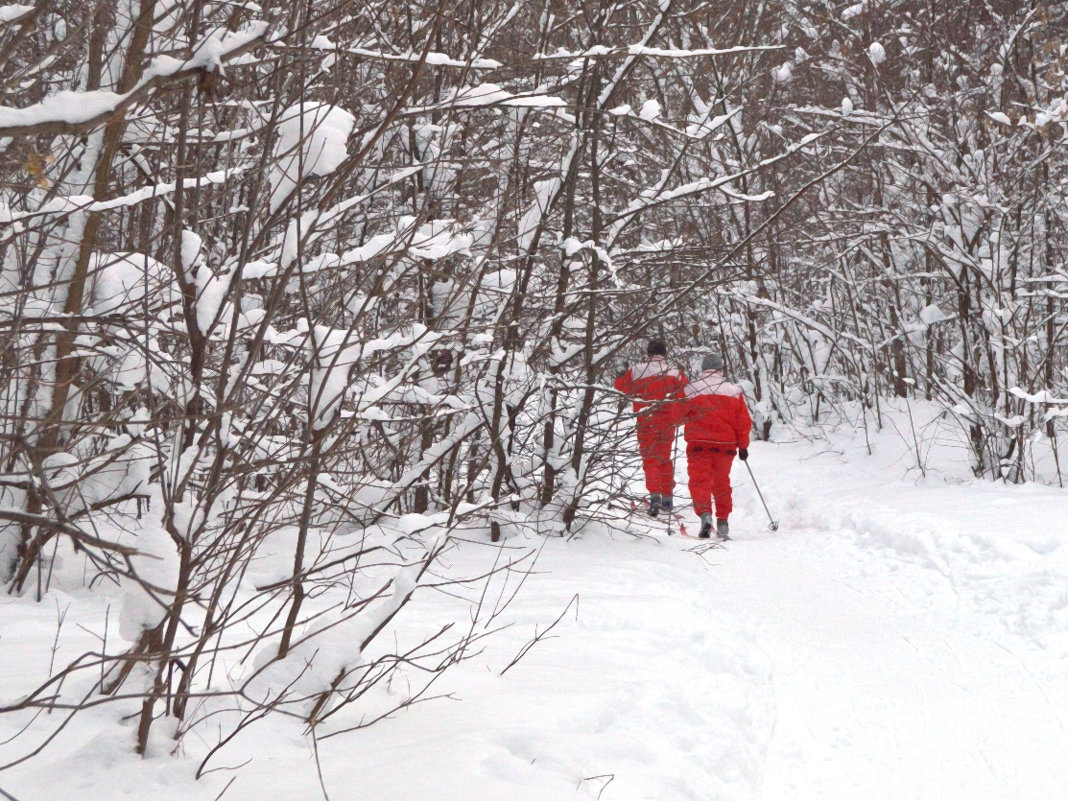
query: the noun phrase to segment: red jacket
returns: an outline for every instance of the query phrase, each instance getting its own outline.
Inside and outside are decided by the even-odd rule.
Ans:
[[[726,445],[738,448],[748,448],[750,440],[751,418],[740,387],[728,382],[720,372],[708,369],[685,387],[683,399],[679,406],[678,422],[685,425],[684,437],[687,443],[704,443]]]
[[[636,365],[615,379],[615,388],[620,391],[635,398],[634,411],[638,413],[652,405],[679,398],[687,382],[685,375],[678,369],[671,366],[663,356],[653,356],[647,362]],[[670,425],[674,425],[674,416],[668,407],[675,404],[662,404],[660,410],[649,412],[658,418],[668,415],[673,416]]]

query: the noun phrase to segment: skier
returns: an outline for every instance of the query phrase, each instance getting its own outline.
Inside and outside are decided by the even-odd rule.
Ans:
[[[615,389],[634,398],[634,410],[637,415],[637,436],[649,494],[648,513],[655,518],[661,509],[668,511],[672,509],[674,482],[674,465],[672,461],[672,448],[675,436],[676,418],[675,408],[687,379],[682,371],[670,365],[666,360],[667,349],[665,343],[659,340],[651,340],[647,346],[648,361],[632,366],[615,379]]]
[[[683,399],[678,408],[678,422],[684,425],[684,437],[687,444],[689,487],[695,511],[701,518],[700,538],[709,538],[714,520],[718,539],[729,540],[728,518],[732,508],[730,471],[735,454],[743,461],[747,460],[751,421],[741,388],[727,381],[723,373],[723,359],[717,354],[708,354],[703,358],[701,375],[685,387]],[[715,513],[713,518],[713,498]]]

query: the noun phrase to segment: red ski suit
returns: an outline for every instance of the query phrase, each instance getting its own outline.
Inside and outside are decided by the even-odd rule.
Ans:
[[[645,473],[647,492],[671,496],[674,486],[674,468],[671,457],[677,417],[675,408],[686,381],[685,374],[669,365],[664,356],[652,356],[648,362],[636,365],[617,378],[615,382],[616,389],[635,398],[634,410],[637,415],[637,435]]]
[[[678,406],[678,422],[685,425],[684,434],[687,445],[689,488],[696,514],[712,513],[714,499],[716,519],[727,519],[732,509],[730,469],[737,450],[749,447],[751,419],[740,388],[728,382],[719,371],[707,370],[685,387],[683,399]]]

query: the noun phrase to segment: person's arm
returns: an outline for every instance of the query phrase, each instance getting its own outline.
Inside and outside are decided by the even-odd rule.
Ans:
[[[628,395],[632,393],[632,372],[630,368],[627,368],[624,372],[620,373],[616,378],[614,383],[615,389]]]
[[[752,420],[743,396],[737,397],[737,405],[735,425],[736,436],[739,449],[747,449],[750,442],[750,435],[752,424]]]

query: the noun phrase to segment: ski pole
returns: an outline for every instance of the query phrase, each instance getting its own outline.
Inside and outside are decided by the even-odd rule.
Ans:
[[[672,536],[672,528],[673,516],[675,512],[674,499],[674,478],[676,463],[678,444],[678,433],[677,429],[673,428],[673,440],[671,465],[672,475],[672,493],[671,498],[672,504],[667,513],[667,536]]]
[[[769,518],[769,526],[770,530],[775,531],[778,529],[779,523],[774,520],[766,503],[751,468],[748,464],[748,460],[744,460],[743,463],[745,464],[753,482],[755,488]]]

